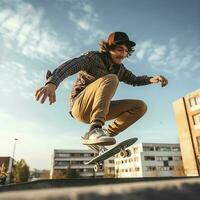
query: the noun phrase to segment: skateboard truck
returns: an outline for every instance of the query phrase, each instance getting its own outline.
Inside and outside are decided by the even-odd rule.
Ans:
[[[97,156],[91,160],[85,163],[85,165],[94,164],[94,172],[103,171],[104,167],[104,160],[105,160],[113,156],[118,153],[122,158],[129,157],[131,155],[131,151],[132,150],[126,149],[137,141],[137,138],[131,138],[126,140],[122,142],[121,142],[110,149]]]
[[[98,163],[94,165],[94,171],[97,172],[102,172],[104,170],[104,166],[103,163]]]
[[[120,155],[122,158],[129,157],[131,155],[131,151],[128,149],[121,149],[120,154]]]

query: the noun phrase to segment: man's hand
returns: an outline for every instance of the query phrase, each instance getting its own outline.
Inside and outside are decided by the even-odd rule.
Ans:
[[[35,96],[37,101],[39,101],[39,99],[42,104],[43,104],[48,96],[49,100],[49,103],[50,105],[56,102],[56,93],[55,95],[56,85],[51,83],[50,83],[46,85],[47,86],[42,87],[36,91]],[[41,97],[41,100],[40,99]]]
[[[161,86],[164,87],[168,84],[168,81],[164,76],[160,75],[159,76],[155,76],[150,79],[150,83],[157,83],[161,82]]]

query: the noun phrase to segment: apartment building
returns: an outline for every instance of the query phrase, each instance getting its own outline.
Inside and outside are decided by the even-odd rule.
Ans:
[[[179,144],[168,144],[148,143],[142,143],[136,144],[128,148],[132,154],[128,158],[122,158],[118,153],[115,157],[115,177],[162,177],[177,176],[181,176],[185,175],[183,169],[183,165],[180,150]]]
[[[200,175],[200,89],[199,89],[195,91],[194,91],[179,99],[174,102],[173,103],[174,112],[175,114],[177,127],[181,150],[183,161],[184,169],[187,176],[196,176]]]
[[[50,173],[50,178],[62,178],[64,172],[68,169],[73,169],[82,177],[102,177],[104,176],[104,172],[94,172],[94,165],[84,165],[84,163],[89,161],[90,160],[95,156],[96,156],[95,152],[92,150],[80,150],[82,149],[76,150],[72,150],[56,149],[53,154],[52,165]],[[114,162],[113,158],[109,158],[111,159],[106,160],[104,164],[105,174],[107,176],[114,176]]]

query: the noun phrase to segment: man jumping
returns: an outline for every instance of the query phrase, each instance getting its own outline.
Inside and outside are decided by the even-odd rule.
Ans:
[[[90,124],[90,128],[86,134],[82,136],[82,144],[87,145],[91,148],[98,151],[101,146],[111,145],[116,143],[115,136],[129,127],[144,115],[147,109],[147,105],[142,100],[130,99],[113,101],[112,99],[117,89],[119,82],[123,82],[133,86],[138,86],[147,85],[153,83],[157,83],[161,82],[162,87],[166,86],[168,83],[167,79],[162,75],[147,77],[149,76],[136,76],[123,65],[122,61],[133,53],[136,43],[130,40],[127,34],[123,32],[113,32],[108,37],[106,41],[102,41],[99,43],[100,51],[90,51],[80,56],[67,61],[57,67],[52,73],[48,70],[46,77],[46,81],[45,86],[37,90],[35,95],[37,101],[39,101],[43,104],[48,96],[50,105],[56,102],[56,90],[61,82],[66,78],[77,73],[79,74],[71,92],[70,105],[70,113],[72,117],[79,121]],[[104,123],[109,120],[113,120],[106,129],[103,129]]]

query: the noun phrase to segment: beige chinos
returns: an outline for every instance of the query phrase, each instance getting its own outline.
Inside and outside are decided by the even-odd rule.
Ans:
[[[72,113],[73,117],[79,121],[90,124],[97,124],[103,126],[106,121],[115,119],[114,121],[108,125],[107,131],[110,136],[114,136],[121,132],[127,128],[134,123],[146,113],[147,107],[143,101],[139,100],[119,100],[111,101],[111,100],[115,93],[118,85],[119,81],[117,76],[113,74],[109,74],[98,79],[90,84],[77,96],[72,109]]]

